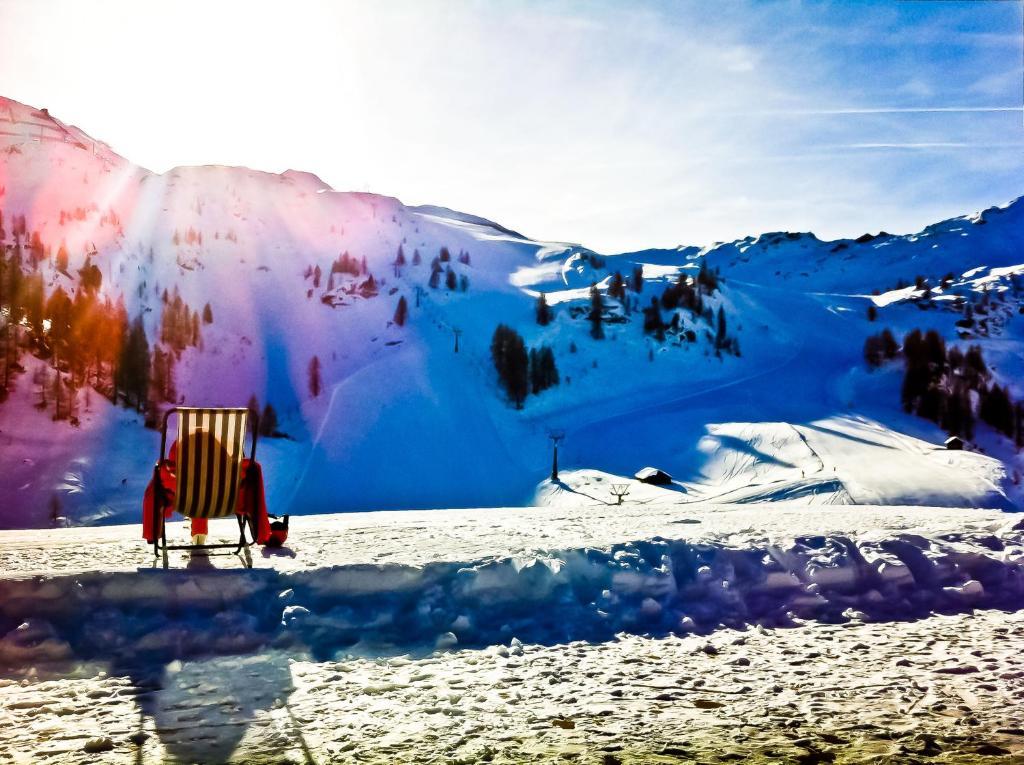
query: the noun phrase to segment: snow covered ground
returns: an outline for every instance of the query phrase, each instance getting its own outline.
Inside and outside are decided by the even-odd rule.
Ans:
[[[764,762],[1019,762],[1024,756],[1024,733],[1018,711],[1024,699],[1024,612],[986,611],[893,624],[803,625],[794,629],[725,631],[709,638],[620,636],[612,641],[457,650],[420,658],[345,658],[323,662],[271,649],[246,658],[219,657],[177,662],[135,675],[109,671],[102,665],[84,664],[69,678],[56,679],[43,673],[0,682],[0,744],[9,763],[157,763],[165,761],[255,763],[471,763],[576,762],[585,763]]]
[[[859,762],[927,755],[954,762],[1024,751],[1024,734],[1014,709],[1023,698],[1024,523],[999,511],[935,508],[666,505],[629,503],[622,506],[353,514],[295,519],[288,550],[257,558],[252,571],[231,556],[171,557],[171,572],[156,568],[132,526],[0,533],[0,614],[7,633],[0,642],[0,745],[12,762],[87,762],[104,750],[103,761],[273,762],[712,761],[724,757]]]
[[[1006,478],[1002,462],[974,452],[956,451],[893,430],[862,416],[842,415],[795,425],[788,423],[712,423],[706,427],[707,434],[698,441],[692,463],[701,467],[698,474],[662,487],[649,485],[632,478],[588,469],[561,471],[559,484],[545,483],[538,489],[537,503],[563,506],[615,502],[609,488],[615,484],[628,484],[630,500],[646,504],[695,502],[824,504],[973,506],[1009,509],[1013,506],[1000,488]]]

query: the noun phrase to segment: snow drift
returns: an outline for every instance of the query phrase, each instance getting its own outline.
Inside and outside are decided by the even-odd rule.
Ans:
[[[658,634],[697,632],[747,625],[782,627],[801,621],[894,620],[980,608],[1019,608],[1024,599],[1024,522],[1006,522],[991,514],[959,531],[951,530],[950,515],[927,536],[905,518],[906,529],[799,534],[770,539],[748,529],[726,534],[709,529],[686,538],[652,538],[456,560],[318,565],[324,553],[305,561],[306,568],[235,570],[86,570],[75,574],[19,577],[11,572],[0,579],[0,663],[9,667],[90,659],[107,660],[119,665],[214,653],[248,653],[264,645],[326,657],[342,653],[385,655],[443,648],[609,639],[619,632]],[[380,521],[366,538],[397,533],[406,544],[424,532],[422,525],[403,529]],[[52,539],[50,553],[70,552],[71,539]],[[858,526],[845,514],[828,522]],[[493,544],[503,545],[504,534],[495,534]]]

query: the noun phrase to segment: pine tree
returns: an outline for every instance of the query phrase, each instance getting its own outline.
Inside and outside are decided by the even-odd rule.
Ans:
[[[274,437],[278,429],[278,419],[275,410],[272,405],[268,402],[265,406],[259,420],[259,435],[263,437]]]
[[[247,408],[249,416],[249,423],[251,428],[253,422],[257,421],[260,411],[258,399],[254,393],[252,393],[247,403]]]
[[[58,353],[64,358],[67,345],[71,335],[72,305],[71,301],[62,287],[58,287],[51,295],[44,306],[44,314],[49,320],[50,324],[48,340],[51,350]]]
[[[718,278],[717,273],[708,269],[706,261],[702,260],[698,273],[696,281],[699,287],[703,288],[706,294],[710,295],[714,293],[718,286]]]
[[[331,273],[347,273],[353,276],[358,276],[363,272],[360,263],[345,250],[332,264]],[[312,273],[312,269],[307,269],[307,279]]]
[[[874,322],[877,318],[877,308],[873,303],[869,303],[867,310],[867,317],[869,322]]]
[[[910,332],[905,336],[903,344],[903,351],[905,366],[905,372],[901,390],[901,401],[905,411],[912,412],[917,409],[919,400],[925,393],[932,379],[929,368],[928,353],[922,334],[918,328]]]
[[[91,256],[87,256],[83,267],[78,271],[79,279],[79,284],[84,292],[93,293],[98,292],[102,285],[102,273],[98,267],[91,262]]]
[[[173,403],[176,399],[176,388],[174,380],[174,369],[175,357],[173,353],[166,352],[158,345],[154,347],[151,362],[149,408],[150,412],[156,412],[159,404],[164,401]]]
[[[422,258],[418,249],[414,249],[412,264],[416,266],[420,265],[422,261]]]
[[[588,318],[591,324],[591,329],[590,334],[595,339],[604,339],[603,320],[603,314],[604,302],[600,291],[595,284],[592,284],[590,291],[590,298],[591,306]]]
[[[23,276],[20,285],[20,302],[24,318],[28,323],[33,343],[38,347],[43,343],[44,329],[44,289],[42,275],[37,271]]]
[[[659,341],[663,341],[665,336],[664,332],[665,326],[661,315],[661,311],[658,298],[652,297],[650,306],[643,311],[644,315],[643,331],[648,334],[654,334]]]
[[[529,389],[529,357],[522,337],[513,329],[500,323],[492,336],[491,351],[492,359],[500,381],[517,409],[521,409]]]
[[[134,407],[141,412],[145,405],[149,388],[150,360],[149,347],[141,314],[131,322],[123,347],[119,366],[120,383],[118,386],[124,394],[126,404]]]
[[[213,324],[213,315],[211,306],[209,302],[207,302],[203,309],[202,319],[204,324]]]
[[[404,326],[406,322],[408,313],[408,305],[405,296],[400,296],[393,319],[394,323],[399,326]]]
[[[720,306],[717,315],[717,327],[715,343],[716,349],[720,349],[725,347],[727,343],[727,333],[726,320],[724,312],[724,308]]]
[[[531,392],[535,395],[541,392],[542,388],[540,373],[540,366],[538,360],[538,354],[536,348],[531,348],[528,355],[528,359],[530,386]]]
[[[979,417],[996,430],[1010,438],[1014,438],[1015,426],[1015,416],[1013,404],[1009,395],[1008,389],[997,384],[993,384],[986,392],[982,393],[979,409]]]
[[[863,353],[865,360],[869,367],[874,368],[879,367],[882,363],[884,356],[881,345],[881,338],[877,335],[872,335],[867,337],[864,344]]]
[[[440,248],[440,262],[449,262],[451,259],[450,250],[445,246]]]
[[[17,329],[12,330],[13,299],[10,281],[11,268],[8,263],[2,247],[0,247],[0,316],[7,315],[3,325],[3,336],[2,357],[3,371],[0,377],[0,400],[4,399],[10,388],[11,377],[12,351],[17,346]],[[2,232],[2,216],[0,216],[0,232]]]
[[[638,293],[642,292],[644,279],[643,276],[643,267],[638,265],[634,267],[631,282],[631,287],[634,292]]]
[[[38,386],[39,401],[37,402],[36,407],[41,410],[45,410],[49,404],[49,396],[51,383],[50,376],[50,367],[43,365],[39,365],[33,375],[33,383]]]
[[[545,388],[554,386],[560,384],[560,376],[556,364],[553,349],[547,346],[543,346],[540,356],[542,371],[542,377]]]
[[[880,336],[882,353],[885,359],[891,360],[895,357],[899,350],[898,345],[891,331],[887,328],[883,330]]]
[[[56,260],[56,266],[57,270],[66,274],[69,266],[69,255],[65,244],[63,241],[57,251]]]
[[[626,299],[626,293],[625,282],[620,272],[616,271],[611,280],[607,291],[609,296],[621,302]]]
[[[956,371],[961,370],[964,364],[964,356],[962,351],[958,347],[954,346],[948,350],[947,357],[947,364],[950,371]]]
[[[942,418],[940,425],[947,433],[965,438],[973,437],[973,416],[971,411],[969,394],[961,387],[956,387],[947,394]]]
[[[983,381],[988,379],[990,374],[981,349],[979,345],[971,345],[964,357],[963,370],[965,379],[970,387],[977,389]]]
[[[941,388],[935,384],[930,384],[925,390],[918,402],[917,411],[917,415],[937,423],[941,423],[945,415],[946,398]]]
[[[536,303],[536,320],[539,325],[544,326],[548,325],[552,320],[553,316],[551,308],[548,304],[544,293],[539,293]]]
[[[866,338],[864,346],[864,357],[870,367],[879,367],[885,359],[893,359],[899,350],[894,337],[889,329],[885,329],[882,333]]]
[[[539,349],[531,349],[529,353],[530,379],[530,388],[535,395],[550,387],[559,384],[559,377],[552,349],[548,346],[543,346]]]
[[[451,290],[455,290],[457,286],[457,278],[455,273],[450,266],[446,269],[445,278],[446,289]]]
[[[928,362],[936,376],[941,375],[944,370],[946,359],[946,349],[945,342],[936,330],[932,329],[927,332],[924,337],[925,353],[926,353]]]
[[[321,366],[318,356],[314,355],[310,361],[308,369],[308,386],[309,392],[312,398],[317,398],[320,394],[322,389]]]
[[[920,396],[927,384],[927,377],[921,374],[922,368],[908,365],[905,371],[904,378],[901,387],[901,401],[904,411],[909,413],[914,411],[917,402]]]

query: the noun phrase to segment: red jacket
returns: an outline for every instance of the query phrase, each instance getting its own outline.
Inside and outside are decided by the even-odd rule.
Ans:
[[[260,464],[243,458],[242,465],[242,476],[235,513],[255,519],[256,523],[256,543],[263,545],[270,538],[271,530],[265,499],[264,483]],[[163,510],[163,518],[169,518],[173,514],[176,485],[175,464],[177,441],[172,444],[167,460],[160,462],[159,475],[166,504]],[[143,537],[149,543],[153,543],[161,532],[160,528],[154,529],[154,512],[155,490],[154,482],[152,478],[144,494],[143,511]],[[193,518],[191,525],[192,534],[208,534],[208,518]]]

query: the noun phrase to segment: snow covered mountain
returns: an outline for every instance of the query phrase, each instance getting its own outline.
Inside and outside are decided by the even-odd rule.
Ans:
[[[1007,385],[1012,402],[1024,397],[1019,275],[1024,269],[1024,201],[939,223],[911,236],[876,235],[825,243],[808,234],[767,234],[720,245],[602,255],[577,245],[536,241],[486,219],[434,206],[410,207],[391,197],[335,191],[313,174],[290,170],[278,175],[231,167],[184,167],[159,175],[134,165],[103,144],[41,111],[0,97],[0,244],[5,254],[0,300],[6,400],[0,401],[0,527],[46,526],[58,515],[75,524],[134,521],[160,438],[144,421],[173,403],[273,406],[277,436],[261,443],[272,512],[310,513],[348,510],[607,502],[612,482],[631,483],[632,500],[663,502],[702,500],[1009,506],[1021,499],[1014,441],[979,422],[969,452],[946,452],[938,425],[900,409],[901,363],[894,359],[871,371],[863,360],[864,339],[888,326],[898,339],[913,328],[936,329],[950,344],[980,344],[995,382]],[[492,363],[491,337],[500,323],[516,329],[529,349],[551,348],[560,383],[526,396],[521,410],[511,404]],[[550,469],[549,431],[563,430],[563,484],[539,484]],[[621,479],[650,463],[666,470],[677,480],[665,489]],[[138,317],[146,340],[141,375],[130,370],[131,323]],[[549,324],[535,319],[541,293],[552,310]],[[21,287],[10,289],[15,261]]]

